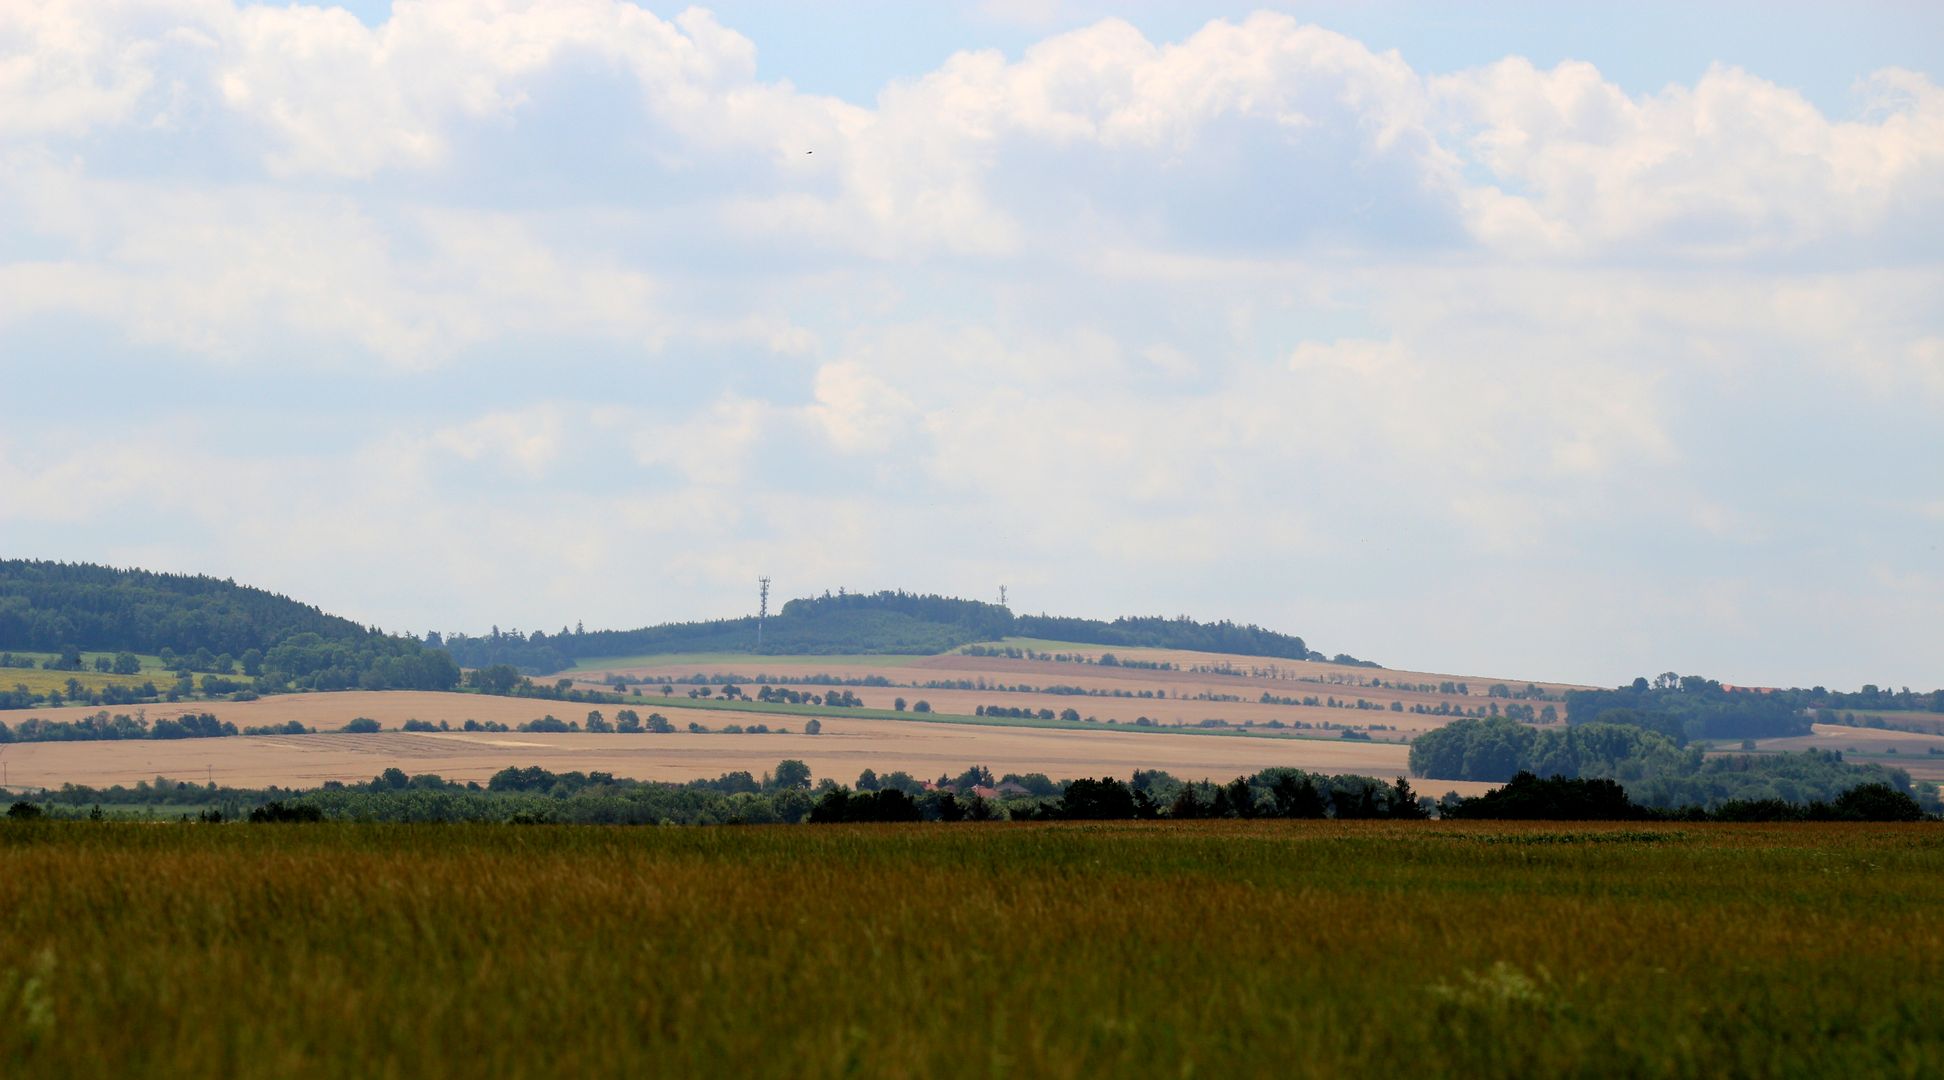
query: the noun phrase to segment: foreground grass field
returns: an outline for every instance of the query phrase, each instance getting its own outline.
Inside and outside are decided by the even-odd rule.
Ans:
[[[0,1071],[8,1075],[1111,1075],[1266,1074],[1937,1075],[1944,1067],[1944,835],[1936,826],[1642,827],[1314,824],[626,829],[523,827],[0,825]]]

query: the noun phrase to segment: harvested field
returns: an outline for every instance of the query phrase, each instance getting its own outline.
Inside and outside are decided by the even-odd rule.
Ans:
[[[1084,717],[1130,725],[1143,716],[1160,725],[1193,727],[1205,720],[1219,720],[1235,725],[1281,722],[1300,734],[1333,735],[1340,728],[1365,729],[1373,726],[1372,739],[1406,743],[1413,733],[1438,727],[1451,718],[1384,711],[1277,705],[1252,701],[1234,702],[1181,699],[1153,699],[970,690],[851,688],[871,708],[891,708],[895,697],[926,701],[938,712],[971,716],[979,706],[1052,710],[1057,715],[1070,707]],[[803,684],[771,684],[804,692],[820,692],[830,688]]]
[[[638,779],[689,780],[741,769],[760,774],[787,757],[804,760],[816,774],[850,782],[864,769],[898,770],[926,779],[982,763],[997,772],[1043,772],[1055,777],[1128,776],[1136,768],[1160,768],[1184,777],[1226,779],[1279,764],[1330,773],[1359,773],[1388,778],[1406,773],[1406,746],[1341,740],[1278,739],[1130,730],[1059,730],[841,718],[823,719],[823,735],[801,735],[803,718],[766,714],[670,709],[666,714],[681,727],[692,717],[712,727],[736,723],[791,727],[796,734],[697,734],[631,735],[450,732],[257,736],[219,739],[10,744],[1,755],[12,787],[127,783],[159,776],[240,786],[314,786],[328,780],[366,780],[388,767],[464,780],[483,780],[507,766],[539,765],[554,771],[603,771]],[[408,718],[459,725],[467,718],[517,723],[549,711],[566,719],[583,717],[588,705],[455,694],[394,692],[346,692],[197,705],[243,727],[293,720],[330,729],[365,715],[395,730]],[[1418,785],[1425,794],[1476,793],[1486,786],[1436,780]]]
[[[641,685],[696,676],[733,676],[812,692],[822,688],[799,681],[810,674],[854,680],[876,675],[890,681],[890,687],[851,687],[872,707],[888,707],[893,697],[924,698],[943,711],[970,713],[978,705],[1065,709],[1126,722],[1141,716],[1191,724],[1210,718],[1261,724],[1273,719],[1294,723],[1397,730],[1392,739],[1439,727],[1455,717],[1431,713],[1442,706],[1462,712],[1521,704],[1564,709],[1557,701],[1518,702],[1487,697],[1491,680],[1278,659],[1140,649],[1110,650],[1097,647],[1035,642],[1034,650],[1094,657],[1113,651],[1121,659],[1171,663],[1217,670],[1170,670],[947,653],[928,657],[897,657],[892,665],[867,657],[788,657],[714,654],[707,657],[637,658],[637,662],[607,667],[584,667],[562,674],[584,688],[598,688],[612,675]],[[978,688],[1004,686],[1075,688],[1083,694],[1047,694]],[[1315,706],[1264,703],[1264,694],[1281,699],[1319,699]],[[1572,687],[1544,682],[1537,686],[1555,696]],[[1447,682],[1465,685],[1470,693],[1444,692],[1437,688]],[[1506,681],[1510,690],[1524,690],[1526,681]],[[1359,698],[1379,708],[1354,708]],[[1329,707],[1332,698],[1345,707]]]
[[[347,691],[274,695],[247,702],[206,701],[114,707],[107,711],[145,715],[151,719],[206,712],[241,727],[270,725],[293,720],[321,731],[339,728],[356,717],[375,719],[386,729],[400,728],[408,718],[460,726],[467,719],[501,722],[511,726],[550,714],[566,719],[580,719],[591,706],[565,702],[456,693],[413,691]],[[0,714],[0,720],[15,720],[29,716],[69,721],[101,711],[103,707],[71,706],[58,709],[35,708]]]

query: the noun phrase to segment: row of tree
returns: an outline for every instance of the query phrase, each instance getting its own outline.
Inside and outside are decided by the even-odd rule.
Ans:
[[[113,741],[151,739],[164,740],[234,736],[239,734],[237,726],[207,713],[187,714],[176,717],[160,717],[151,722],[144,717],[102,711],[73,721],[62,721],[29,718],[12,727],[0,722],[0,743],[25,742]]]
[[[1774,800],[1736,800],[1709,808],[1693,805],[1665,810],[1641,805],[1613,780],[1519,775],[1483,796],[1438,802],[1416,796],[1402,779],[1388,785],[1369,777],[1312,775],[1291,769],[1273,769],[1222,784],[1185,781],[1155,771],[1137,771],[1127,783],[1110,777],[1050,783],[1039,794],[989,797],[990,771],[975,766],[960,777],[964,784],[859,783],[855,788],[815,780],[803,761],[787,760],[759,777],[743,770],[682,784],[636,781],[597,771],[556,773],[539,767],[505,768],[482,785],[389,769],[364,784],[329,783],[314,791],[223,788],[164,780],[100,789],[69,785],[34,802],[18,802],[11,818],[101,816],[102,805],[205,804],[198,820],[297,823],[323,820],[627,824],[893,823],[920,822],[1286,819],[1494,820],[1631,821],[1916,821],[1925,816],[1908,794],[1882,783],[1855,783],[1829,799],[1796,804]]]
[[[1828,801],[1793,802],[1775,798],[1731,799],[1708,806],[1693,803],[1671,811],[1635,803],[1623,786],[1611,779],[1552,777],[1543,779],[1529,772],[1519,772],[1504,786],[1473,798],[1454,801],[1442,807],[1442,817],[1457,820],[1632,821],[1662,820],[1745,822],[1822,821],[1917,822],[1926,816],[1920,804],[1908,793],[1883,782],[1864,782],[1848,787]]]

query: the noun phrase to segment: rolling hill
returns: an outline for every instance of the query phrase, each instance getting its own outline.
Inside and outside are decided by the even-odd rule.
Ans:
[[[494,631],[481,636],[452,635],[442,643],[463,666],[509,664],[531,674],[561,671],[589,658],[729,652],[762,655],[829,655],[850,654],[933,655],[971,644],[1011,637],[1037,638],[1122,648],[1160,648],[1297,660],[1328,658],[1311,650],[1301,637],[1227,621],[1201,622],[1185,617],[1123,617],[1111,621],[1042,615],[1016,615],[1004,606],[943,596],[887,591],[872,593],[843,593],[791,600],[762,626],[760,645],[755,617],[655,625],[632,630],[563,630],[556,634]],[[1361,663],[1348,656],[1338,656],[1337,663]]]
[[[178,673],[177,682],[136,696],[102,682],[100,671],[72,680],[64,691],[41,693],[24,683],[3,693],[9,709],[59,703],[63,698],[89,704],[121,704],[163,696],[172,701],[195,694],[272,693],[289,690],[386,689],[449,689],[458,682],[459,670],[445,651],[427,647],[414,637],[388,635],[278,594],[206,576],[170,574],[89,564],[14,559],[0,561],[0,652],[53,653],[41,666],[57,671],[84,672],[83,652],[153,655],[155,666]],[[201,685],[187,678],[189,672],[207,673]]]

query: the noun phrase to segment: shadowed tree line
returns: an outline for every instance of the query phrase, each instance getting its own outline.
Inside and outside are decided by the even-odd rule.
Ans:
[[[1159,771],[1137,770],[1128,782],[1109,777],[1053,781],[1039,774],[996,778],[982,766],[924,783],[902,773],[862,773],[854,787],[814,778],[805,762],[787,759],[760,776],[742,770],[684,783],[633,780],[602,772],[554,772],[538,767],[508,767],[482,783],[449,781],[433,774],[410,775],[394,767],[365,783],[329,783],[312,790],[228,788],[166,780],[103,789],[72,785],[18,801],[18,817],[100,817],[102,808],[173,807],[166,817],[206,821],[304,822],[315,821],[637,824],[741,824],[974,823],[1004,821],[1419,820],[1706,821],[1915,821],[1924,817],[1915,800],[1885,784],[1855,784],[1830,799],[1799,804],[1770,800],[1734,800],[1712,808],[1659,809],[1638,805],[1619,784],[1603,779],[1538,778],[1527,772],[1483,796],[1435,801],[1417,795],[1403,778],[1387,783],[1365,776],[1329,776],[1280,767],[1221,783],[1184,780]]]

